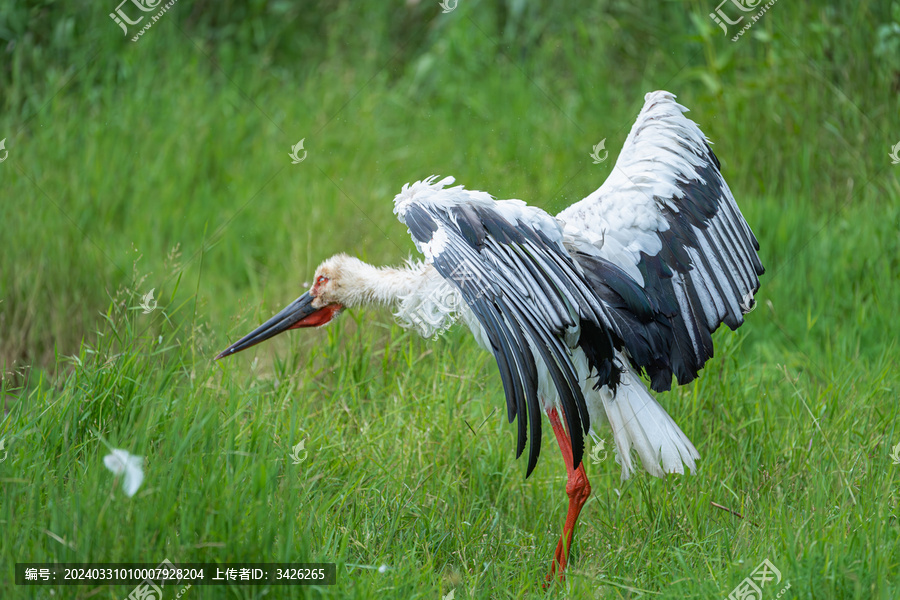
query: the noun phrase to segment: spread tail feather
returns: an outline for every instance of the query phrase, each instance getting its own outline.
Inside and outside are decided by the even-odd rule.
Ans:
[[[677,473],[684,474],[686,465],[693,473],[696,469],[695,460],[700,458],[696,449],[688,438],[635,374],[629,369],[623,375],[614,397],[606,388],[600,394],[608,421],[612,430],[617,449],[617,461],[622,467],[622,480],[628,479],[635,469],[632,459],[632,449],[636,451],[646,471],[655,476],[662,477],[667,473]]]

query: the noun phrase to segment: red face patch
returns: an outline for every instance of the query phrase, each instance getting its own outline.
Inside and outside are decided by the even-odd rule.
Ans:
[[[334,317],[343,307],[341,304],[331,304],[322,308],[307,316],[290,327],[290,329],[310,327],[317,327],[322,326],[331,321]]]
[[[329,281],[327,277],[323,276],[319,276],[315,281],[313,286],[311,290],[312,295],[317,296],[320,294],[320,287]]]

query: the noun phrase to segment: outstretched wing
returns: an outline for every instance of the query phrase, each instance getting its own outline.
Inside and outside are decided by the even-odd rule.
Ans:
[[[675,102],[673,94],[660,91],[646,94],[644,106],[608,179],[597,191],[557,215],[566,222],[566,232],[587,239],[594,253],[618,266],[639,284],[668,322],[671,332],[663,356],[629,356],[634,364],[648,373],[654,391],[669,390],[673,373],[680,384],[692,381],[713,353],[712,334],[723,322],[734,330],[743,323],[743,315],[755,305],[753,298],[764,270],[757,254],[759,244],[743,217],[720,171],[720,164],[699,127],[682,114],[688,110]],[[586,272],[600,271],[588,260],[580,261]]]
[[[541,408],[538,397],[537,357],[546,367],[559,396],[569,432],[575,464],[580,464],[583,451],[583,433],[589,432],[589,416],[570,350],[581,345],[603,384],[615,384],[619,372],[613,363],[614,347],[620,345],[614,334],[614,319],[564,245],[562,223],[542,211],[517,200],[494,201],[489,195],[457,187],[443,189],[454,180],[449,177],[435,184],[434,178],[405,187],[395,200],[395,211],[408,228],[417,246],[436,270],[456,287],[484,330],[500,371],[506,395],[509,421],[518,417],[517,457],[522,454],[530,428],[530,445],[527,475],[532,472],[539,456],[541,439]]]

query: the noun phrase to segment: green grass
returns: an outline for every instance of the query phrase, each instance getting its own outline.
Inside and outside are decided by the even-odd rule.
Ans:
[[[49,588],[14,587],[12,565],[23,561],[114,562],[337,562],[338,585],[326,588],[191,588],[184,598],[438,598],[455,588],[455,598],[723,598],[764,559],[772,560],[791,587],[782,598],[896,598],[900,592],[899,466],[888,455],[900,440],[897,308],[900,302],[900,185],[887,153],[900,135],[895,81],[900,61],[872,50],[878,27],[890,20],[888,7],[868,3],[816,7],[780,2],[736,44],[728,41],[706,16],[716,3],[608,4],[584,7],[577,20],[537,4],[517,14],[514,3],[465,3],[444,19],[434,6],[400,10],[336,2],[333,9],[268,16],[260,3],[228,2],[235,16],[183,0],[136,44],[120,42],[107,6],[40,9],[0,74],[7,90],[0,128],[10,155],[0,166],[2,214],[0,289],[0,436],[9,452],[0,469],[0,597],[49,599]],[[740,331],[716,334],[716,353],[697,382],[659,397],[703,455],[696,475],[658,480],[642,474],[623,484],[613,458],[587,466],[594,493],[581,515],[568,581],[544,591],[541,584],[566,511],[565,468],[547,433],[538,469],[524,482],[494,362],[460,329],[432,342],[398,328],[388,311],[352,311],[323,330],[295,332],[216,364],[214,354],[301,293],[319,261],[340,250],[376,263],[398,263],[415,251],[403,226],[394,219],[391,200],[403,184],[432,174],[455,175],[460,183],[556,211],[592,191],[607,176],[647,90],[671,89],[713,141],[737,200],[760,241],[765,274],[757,308]],[[101,462],[109,445],[147,457],[145,484],[128,500]],[[124,598],[130,586],[56,587],[54,598]],[[0,37],[30,21],[0,10]],[[591,165],[590,147],[605,137],[610,160]],[[310,455],[301,465],[291,464],[290,449],[304,439]],[[288,151],[302,137],[309,155],[291,166]],[[145,316],[139,300],[153,288],[160,308]]]

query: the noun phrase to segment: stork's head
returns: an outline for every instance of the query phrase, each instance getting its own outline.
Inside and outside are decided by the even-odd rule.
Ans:
[[[324,261],[317,269],[310,289],[270,319],[219,354],[216,360],[244,350],[290,329],[323,326],[335,318],[346,305],[355,305],[352,281],[362,261],[342,254],[338,254]]]

